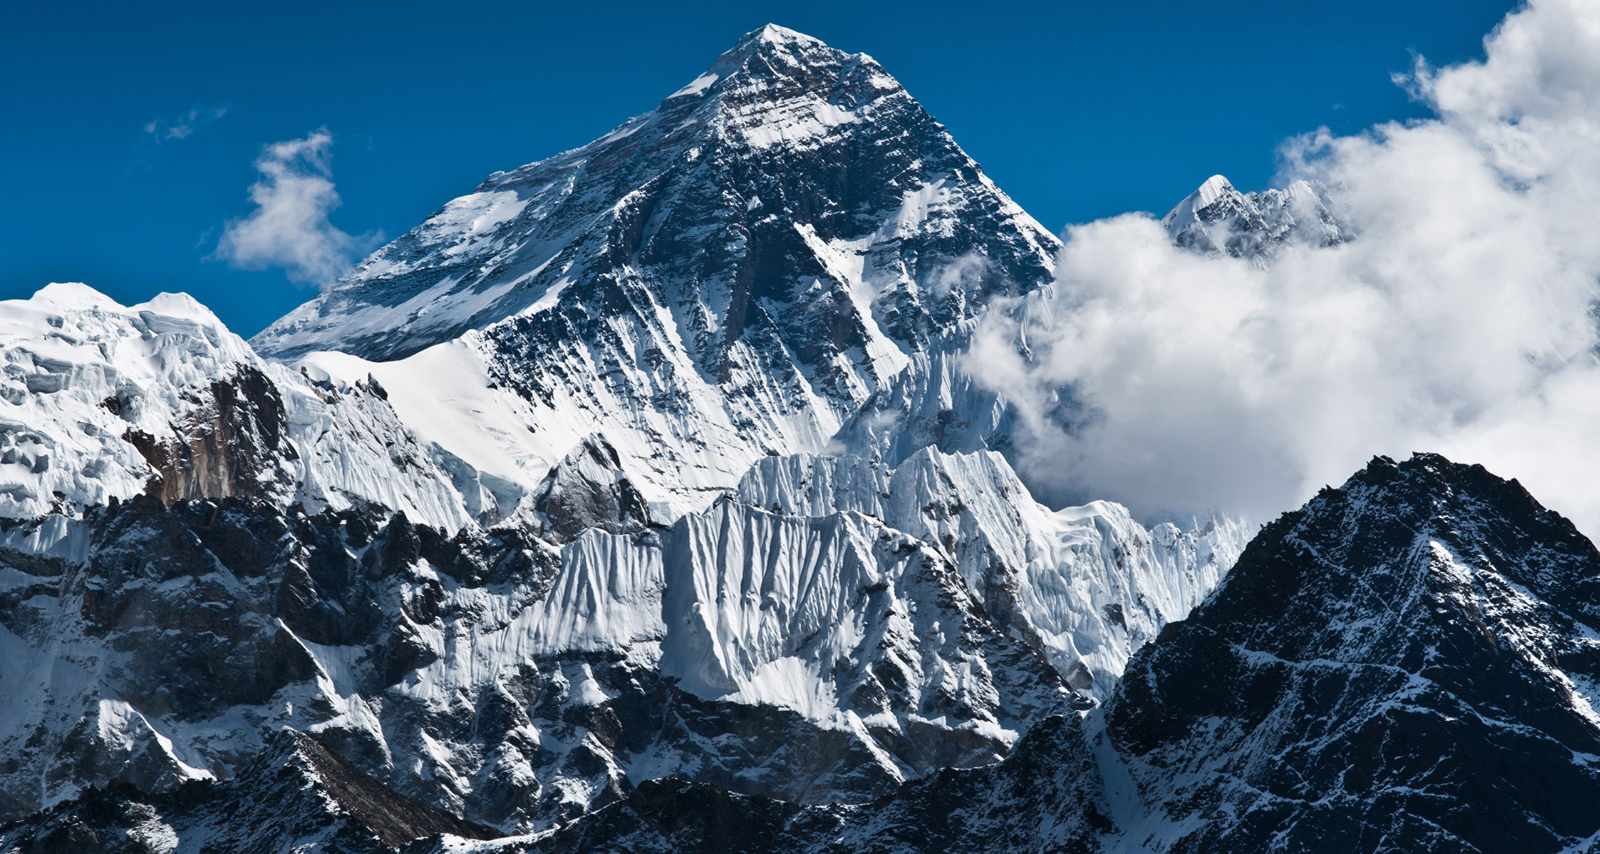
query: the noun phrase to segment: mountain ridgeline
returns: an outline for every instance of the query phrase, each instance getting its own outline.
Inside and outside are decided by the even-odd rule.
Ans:
[[[1052,284],[1059,242],[999,190],[912,97],[872,59],[771,25],[751,33],[656,108],[582,147],[487,179],[247,343],[181,294],[124,307],[84,285],[56,284],[0,307],[0,844],[0,852],[1158,851],[1582,851],[1600,838],[1600,555],[1568,524],[1509,481],[1433,456],[1383,459],[1255,534],[1224,514],[1147,527],[1114,502],[1047,508],[1012,464],[1012,405],[967,374],[964,355],[980,319]],[[1364,240],[1341,218],[1336,191],[1310,185],[1245,195],[1217,176],[1162,220],[1179,246],[1271,264],[1278,246]]]

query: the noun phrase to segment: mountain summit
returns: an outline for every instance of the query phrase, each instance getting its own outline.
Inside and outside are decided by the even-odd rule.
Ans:
[[[264,353],[283,356],[334,348],[372,359],[391,360],[520,314],[548,313],[560,303],[593,299],[610,286],[631,303],[645,298],[671,311],[686,343],[713,374],[726,378],[740,341],[776,335],[814,366],[855,347],[851,370],[876,377],[903,364],[895,351],[929,336],[938,326],[965,318],[1003,279],[1030,288],[1048,279],[1056,240],[996,188],[942,128],[870,56],[842,52],[792,30],[770,25],[745,35],[705,71],[648,111],[585,146],[490,178],[369,258],[329,290],[266,329],[252,342]],[[980,280],[952,288],[940,275],[969,254],[987,263]],[[825,343],[800,339],[804,331],[822,331]]]
[[[870,57],[835,50],[809,37],[771,25],[751,33],[657,107],[585,146],[490,178],[360,264],[350,275],[254,338],[256,348],[353,382],[372,375],[394,391],[397,408],[430,439],[507,484],[535,482],[589,434],[602,434],[646,497],[670,516],[702,507],[763,455],[823,451],[842,426],[923,352],[958,345],[973,319],[996,294],[1037,289],[1052,280],[1057,240],[1000,191],[943,128]]]

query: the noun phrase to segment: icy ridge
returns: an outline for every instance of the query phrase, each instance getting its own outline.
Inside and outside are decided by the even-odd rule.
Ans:
[[[1121,506],[1107,501],[1053,511],[1034,501],[1003,455],[990,451],[948,455],[929,447],[893,468],[862,457],[800,455],[763,459],[740,481],[739,496],[750,504],[797,515],[855,512],[873,517],[928,544],[953,564],[966,586],[1013,635],[1039,650],[1074,687],[1096,696],[1107,696],[1132,652],[1153,638],[1167,622],[1184,617],[1216,584],[1244,546],[1245,532],[1237,522],[1215,518],[1184,532],[1168,522],[1147,531]]]

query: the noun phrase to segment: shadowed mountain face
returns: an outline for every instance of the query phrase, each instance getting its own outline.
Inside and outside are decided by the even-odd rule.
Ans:
[[[1191,827],[1167,850],[1448,851],[1560,851],[1600,830],[1600,626],[1600,554],[1566,519],[1540,506],[1518,483],[1435,456],[1419,455],[1403,463],[1377,458],[1362,472],[1261,531],[1218,591],[1186,621],[1169,626],[1156,644],[1134,659],[1106,716],[1111,739],[1151,801],[1152,813],[1170,827]]]

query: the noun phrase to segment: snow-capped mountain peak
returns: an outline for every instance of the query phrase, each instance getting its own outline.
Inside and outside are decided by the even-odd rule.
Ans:
[[[83,286],[54,286],[0,316],[0,492],[0,514],[24,520],[0,531],[0,650],[24,664],[0,680],[27,708],[0,723],[0,746],[45,745],[60,773],[0,766],[0,819],[19,815],[119,780],[149,790],[244,774],[277,727],[290,726],[400,793],[500,830],[538,830],[600,806],[663,774],[790,801],[865,801],[939,769],[995,762],[1042,718],[1084,710],[1109,696],[1131,656],[1202,598],[1233,562],[1243,533],[1231,523],[1147,528],[1110,502],[1053,510],[1037,503],[1007,459],[1008,402],[974,384],[959,356],[984,312],[1052,283],[1058,241],[1001,192],[935,120],[872,59],[770,25],[749,34],[659,105],[584,146],[488,178],[254,339],[263,356],[183,295],[125,308]],[[1219,179],[1191,207],[1197,223],[1239,194]]]
[[[702,74],[666,98],[657,109],[633,118],[588,145],[491,177],[474,193],[451,202],[423,224],[373,255],[325,293],[266,329],[254,342],[264,353],[290,355],[321,349],[340,349],[369,358],[391,359],[525,312],[549,312],[570,286],[581,290],[622,262],[647,267],[663,252],[706,255],[693,289],[677,298],[697,298],[712,316],[695,322],[713,339],[736,338],[749,324],[749,296],[767,291],[760,247],[740,245],[770,231],[771,250],[820,257],[806,265],[843,279],[857,297],[883,294],[873,282],[872,243],[919,235],[956,240],[930,258],[896,252],[908,278],[923,285],[963,254],[984,249],[951,213],[975,206],[1006,231],[994,236],[1016,243],[1011,249],[983,253],[1019,286],[1033,286],[1048,275],[1057,241],[994,187],[937,123],[869,56],[841,52],[805,35],[770,25],[746,35]],[[712,267],[744,258],[749,266],[730,283],[711,275]],[[891,341],[916,331],[888,329]],[[773,173],[779,157],[788,176]]]
[[[1222,253],[1263,263],[1283,244],[1297,242],[1321,247],[1342,242],[1353,236],[1353,228],[1340,214],[1336,200],[1330,189],[1299,179],[1280,189],[1270,189],[1257,193],[1241,193],[1225,176],[1214,174],[1161,218],[1161,224],[1178,244],[1199,252]]]
[[[336,285],[255,337],[258,349],[356,380],[370,374],[397,391],[394,400],[456,400],[473,385],[471,422],[448,427],[424,404],[407,419],[433,442],[506,482],[534,482],[592,433],[618,452],[620,466],[664,520],[703,506],[763,455],[820,451],[868,399],[888,388],[923,352],[953,345],[995,295],[1033,290],[1051,281],[1058,241],[1001,192],[954,141],[876,62],[780,27],[754,30],[659,106],[584,146],[495,176],[366,260]]]
[[[1226,195],[1238,194],[1231,183],[1224,175],[1218,174],[1210,177],[1162,218],[1163,225],[1173,232],[1179,232],[1198,221],[1200,211],[1210,208]]]

